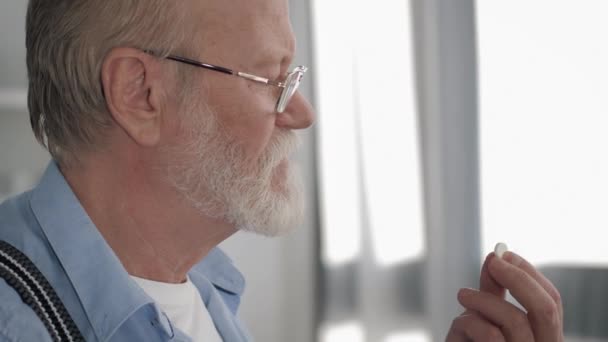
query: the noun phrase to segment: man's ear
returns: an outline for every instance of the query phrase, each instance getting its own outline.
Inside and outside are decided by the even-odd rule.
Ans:
[[[159,65],[152,56],[142,51],[131,48],[116,48],[111,50],[104,60],[101,72],[103,88],[107,106],[114,119],[122,128],[137,144],[148,147],[156,145],[160,139],[162,119],[160,88],[160,74]]]

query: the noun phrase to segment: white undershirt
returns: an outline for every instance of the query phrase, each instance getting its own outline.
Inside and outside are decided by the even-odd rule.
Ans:
[[[158,282],[131,276],[131,277],[160,307],[170,320],[172,325],[176,327],[191,337],[194,342],[220,342],[222,341],[214,325],[210,315],[197,289],[188,277],[186,283],[176,284]]]

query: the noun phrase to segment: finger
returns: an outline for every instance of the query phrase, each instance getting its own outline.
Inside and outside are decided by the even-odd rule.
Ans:
[[[512,304],[492,294],[471,289],[460,289],[458,296],[459,302],[467,309],[477,312],[482,316],[500,328],[507,340],[512,341],[534,341],[534,336],[533,331],[528,320],[527,314]]]
[[[486,256],[486,259],[481,267],[481,272],[479,278],[479,290],[486,292],[491,293],[503,299],[505,299],[507,291],[506,289],[498,284],[490,274],[488,270],[488,262],[497,256],[492,252]],[[473,312],[467,309],[464,314],[472,313]]]
[[[537,281],[545,290],[551,297],[558,306],[561,321],[563,321],[563,305],[560,293],[559,292],[549,279],[548,279],[539,271],[525,259],[517,254],[513,252],[506,252],[503,259],[513,265],[521,269]]]
[[[489,270],[493,278],[500,284],[509,290],[513,296],[528,311],[528,315],[536,341],[562,341],[562,321],[558,305],[550,295],[537,280],[520,268],[511,264],[504,260],[495,257],[489,264]]]
[[[488,269],[488,265],[491,260],[496,257],[495,253],[491,251],[487,256],[482,266],[480,274],[480,291],[491,293],[503,299],[506,297],[506,290],[495,281],[490,274]],[[468,313],[472,312],[468,310],[464,313]]]
[[[484,342],[505,342],[506,340],[500,329],[476,313],[466,313],[461,315],[454,320],[446,338],[446,342],[463,342],[467,341]]]
[[[493,252],[488,254],[482,266],[480,277],[480,291],[491,293],[503,299],[505,298],[506,292],[505,288],[499,285],[492,277],[488,269],[488,266],[492,259],[496,257],[495,253]]]

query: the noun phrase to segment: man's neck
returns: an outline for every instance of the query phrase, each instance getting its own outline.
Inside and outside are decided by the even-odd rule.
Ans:
[[[101,160],[89,161],[74,168],[62,170],[68,182],[84,208],[106,241],[118,257],[129,274],[146,279],[170,283],[179,283],[185,281],[187,272],[208,254],[211,249],[236,232],[235,228],[220,220],[205,217],[197,211],[163,179],[154,173],[153,168],[146,165],[133,163],[127,167]]]

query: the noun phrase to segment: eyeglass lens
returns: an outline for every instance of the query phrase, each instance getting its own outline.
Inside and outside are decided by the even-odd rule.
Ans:
[[[277,106],[277,112],[282,113],[285,109],[287,105],[297,90],[301,82],[302,78],[304,74],[302,70],[296,70],[291,73],[285,81],[286,85],[279,99]]]

